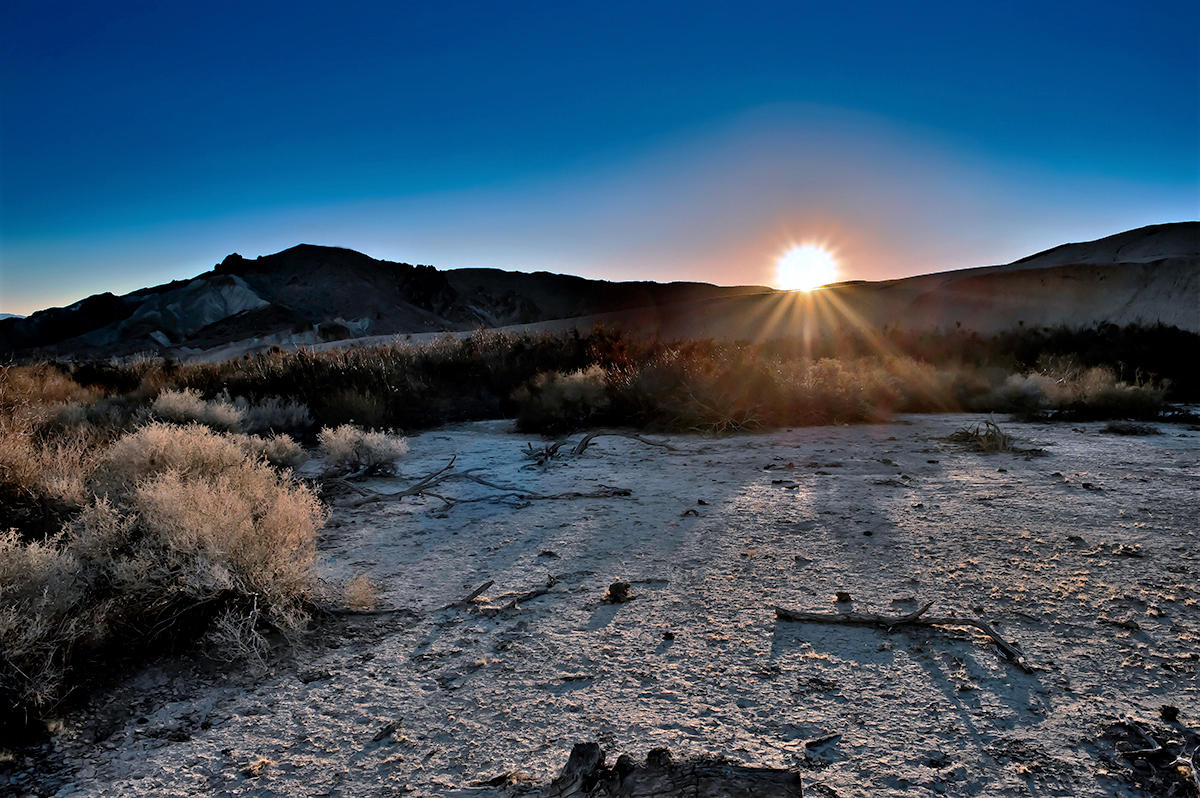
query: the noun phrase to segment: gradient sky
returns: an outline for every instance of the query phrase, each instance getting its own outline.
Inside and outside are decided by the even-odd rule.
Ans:
[[[1200,11],[1195,3],[645,3],[105,3],[8,1],[0,39],[0,311],[25,313],[108,289],[116,293],[200,273],[234,250],[251,258],[302,242],[347,246],[377,257],[438,265],[559,271],[604,278],[771,283],[775,256],[791,242],[823,240],[838,251],[845,278],[874,279],[1011,260],[1066,241],[1090,239],[1146,224],[1200,218]]]

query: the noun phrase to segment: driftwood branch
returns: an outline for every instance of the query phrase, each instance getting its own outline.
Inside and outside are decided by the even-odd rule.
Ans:
[[[586,435],[569,450],[572,455],[580,455],[599,437],[619,437],[675,452],[683,451],[667,443],[646,438],[637,434],[607,431],[597,431]],[[544,465],[556,457],[561,449],[569,443],[566,438],[540,448],[535,448],[532,443],[528,443],[524,452],[527,457],[537,461],[537,465]]]
[[[977,629],[992,639],[1006,660],[1025,673],[1034,673],[1035,669],[1026,663],[1023,652],[1015,645],[1005,640],[986,622],[974,619],[951,616],[929,616],[925,614],[932,605],[931,601],[914,612],[897,616],[888,616],[871,613],[821,613],[794,611],[779,607],[775,609],[777,619],[785,621],[826,624],[872,626],[887,629],[902,626],[931,627],[935,626],[970,627]]]
[[[494,580],[488,580],[476,588],[464,598],[456,602],[453,602],[442,609],[448,609],[468,606],[472,601],[484,593],[489,588],[494,585]]]
[[[551,575],[544,586],[523,593],[511,598],[505,606],[505,609],[515,609],[521,604],[540,596],[553,592],[553,588],[558,584],[559,578]],[[499,598],[506,599],[510,597],[506,595]]]
[[[539,493],[522,488],[498,483],[474,473],[477,469],[452,470],[457,457],[453,457],[446,465],[420,478],[412,485],[397,491],[379,492],[370,490],[341,479],[332,481],[359,495],[342,504],[346,507],[358,507],[374,502],[399,500],[406,497],[429,496],[439,499],[447,506],[464,503],[501,501],[508,500],[524,501],[557,500],[587,498],[609,498],[631,496],[630,489],[602,485],[595,491],[572,491],[550,494]],[[499,492],[482,496],[469,498],[458,498],[446,495],[435,490],[449,481],[462,481],[471,482]]]
[[[600,431],[586,434],[572,450],[572,454],[579,455],[585,451],[595,438],[604,436],[619,437],[639,442],[651,446],[657,447],[676,452],[682,451],[664,442],[651,440],[635,434]]]

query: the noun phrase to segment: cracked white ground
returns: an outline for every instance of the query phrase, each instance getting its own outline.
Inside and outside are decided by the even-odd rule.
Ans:
[[[1020,445],[1045,447],[1046,455],[977,454],[940,439],[977,417],[906,416],[885,425],[802,428],[720,438],[658,436],[685,451],[669,452],[621,438],[601,438],[582,455],[533,466],[520,450],[535,437],[512,434],[508,422],[468,423],[414,435],[398,477],[365,483],[377,491],[395,490],[458,455],[458,467],[480,467],[487,478],[545,493],[615,486],[633,490],[629,498],[462,504],[446,510],[432,497],[334,510],[321,544],[321,569],[332,579],[367,572],[381,587],[381,605],[406,611],[318,625],[309,642],[281,653],[266,675],[230,665],[217,674],[175,660],[131,676],[68,717],[54,743],[65,794],[140,795],[314,795],[445,794],[513,770],[545,782],[561,769],[574,742],[596,740],[613,756],[665,745],[678,755],[717,754],[752,765],[798,768],[812,795],[1130,795],[1096,741],[1118,717],[1157,718],[1161,704],[1179,706],[1181,724],[1198,726],[1200,658],[1200,432],[1161,423],[1162,435],[1129,438],[1100,433],[1101,424],[1002,424]],[[859,628],[776,622],[773,606],[835,612],[834,591],[850,592],[854,610],[899,614],[931,600],[937,613],[982,616],[1023,649],[1037,672],[1028,676],[1002,660],[987,638],[971,630]],[[636,598],[625,604],[601,604],[606,587],[618,577],[631,581]],[[498,597],[540,587],[555,574],[554,591],[508,610]],[[488,579],[496,582],[472,608],[442,609]],[[456,482],[441,491],[461,497],[489,493],[481,486]],[[819,746],[804,743],[833,733],[841,736]]]

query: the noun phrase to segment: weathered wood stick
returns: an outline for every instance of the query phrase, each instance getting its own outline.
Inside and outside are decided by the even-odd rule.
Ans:
[[[1022,651],[1002,637],[986,622],[973,619],[950,616],[925,616],[926,611],[933,605],[931,601],[913,613],[897,616],[888,616],[871,613],[818,613],[789,610],[781,607],[775,607],[776,618],[784,621],[825,624],[873,626],[886,629],[901,626],[919,626],[923,627],[942,626],[972,627],[981,631],[995,643],[1007,661],[1026,673],[1033,673],[1037,670],[1026,663]]]
[[[603,436],[620,437],[636,441],[648,445],[662,448],[672,451],[680,451],[679,449],[664,442],[651,440],[635,434],[603,431],[586,434],[572,450],[572,453],[576,455],[582,454],[595,438]]]
[[[587,492],[571,491],[554,494],[540,494],[518,487],[509,486],[497,483],[473,473],[476,469],[453,471],[454,457],[447,465],[423,477],[410,487],[394,492],[377,492],[340,480],[336,480],[360,496],[342,504],[348,507],[358,507],[375,502],[415,496],[431,496],[439,499],[449,506],[462,503],[494,501],[510,498],[526,501],[551,500],[586,498],[611,498],[631,495],[631,490],[602,485],[599,490]],[[433,489],[452,480],[468,481],[501,492],[480,497],[461,499],[437,493]]]
[[[494,585],[494,580],[488,580],[475,589],[464,598],[460,600],[447,605],[442,609],[449,609],[465,607],[476,598],[489,588]]]
[[[507,609],[514,609],[520,604],[540,596],[550,593],[554,587],[559,581],[557,577],[551,576],[544,587],[534,589],[512,598],[506,606]]]

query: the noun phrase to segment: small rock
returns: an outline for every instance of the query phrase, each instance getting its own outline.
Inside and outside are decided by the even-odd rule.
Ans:
[[[1160,708],[1160,715],[1164,721],[1171,722],[1177,721],[1179,715],[1179,711],[1178,707],[1171,705],[1162,705]]]
[[[675,638],[675,633],[671,631],[665,631],[662,635],[662,639],[666,641],[673,641]]]
[[[850,593],[843,591],[836,591],[836,602],[841,603],[847,603],[852,602],[852,598]]]
[[[622,603],[630,600],[634,596],[631,592],[631,586],[629,582],[619,580],[610,585],[604,599],[608,603]]]
[[[538,557],[554,558],[556,559],[560,557],[557,553],[551,550],[544,550],[539,553]]]
[[[389,722],[383,726],[376,732],[372,738],[372,742],[378,742],[393,734],[397,728],[397,724],[394,722]]]

